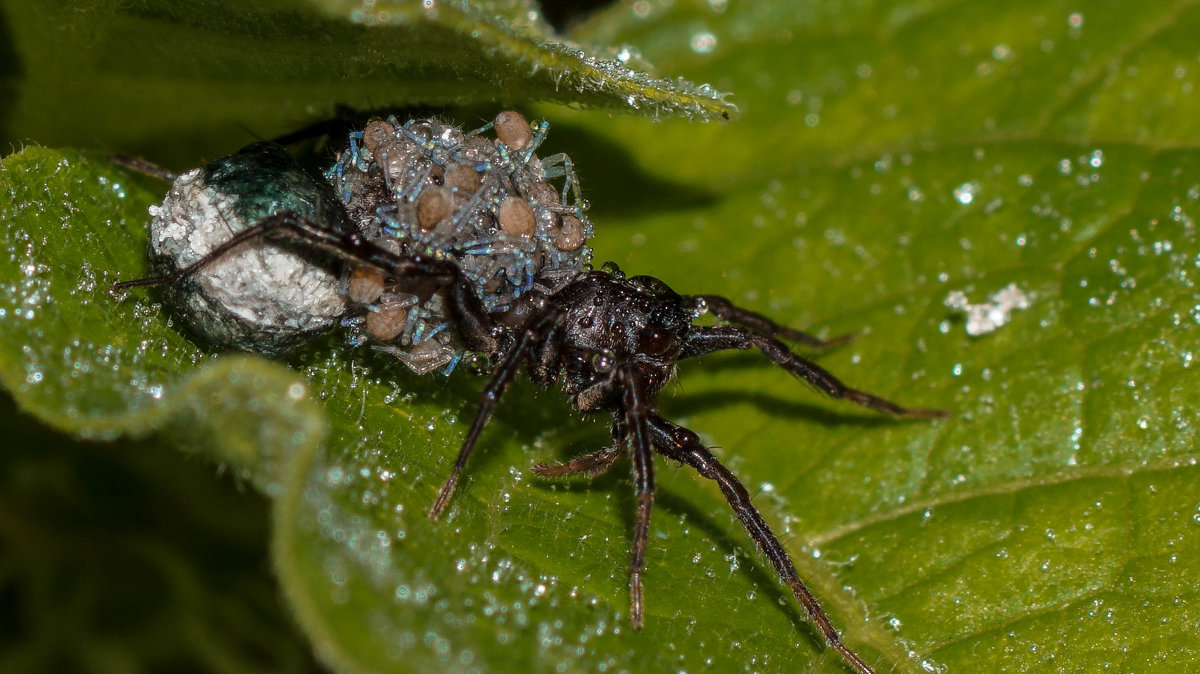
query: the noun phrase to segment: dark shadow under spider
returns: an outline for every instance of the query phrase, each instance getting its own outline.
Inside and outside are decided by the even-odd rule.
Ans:
[[[168,275],[115,283],[114,292],[140,286],[179,283],[238,247],[257,240],[298,252],[320,251],[345,268],[372,268],[393,279],[420,279],[437,287],[445,299],[456,328],[467,350],[488,355],[495,365],[474,418],[449,475],[428,515],[436,520],[449,499],[484,426],[504,391],[523,365],[534,382],[543,387],[561,384],[573,408],[585,413],[606,412],[612,416],[612,443],[606,448],[557,464],[538,464],[532,469],[540,476],[597,475],[608,470],[620,456],[630,455],[636,504],[630,577],[631,621],[636,629],[643,625],[643,572],[654,493],[653,451],[688,466],[715,482],[744,528],[832,648],[861,673],[874,671],[853,651],[843,644],[827,615],[800,578],[783,545],[768,526],[741,482],[702,444],[697,434],[658,415],[653,401],[674,374],[677,361],[726,350],[757,349],[772,362],[830,396],[897,417],[944,418],[942,411],[905,408],[872,394],[850,388],[821,367],[792,352],[781,338],[821,348],[846,339],[825,341],[778,324],[715,295],[679,295],[660,280],[646,276],[629,277],[610,269],[582,272],[547,291],[531,290],[507,311],[490,314],[452,256],[393,253],[359,236],[307,220],[288,211],[268,217],[232,237],[195,263]],[[696,326],[693,321],[708,311],[724,322],[720,325]]]

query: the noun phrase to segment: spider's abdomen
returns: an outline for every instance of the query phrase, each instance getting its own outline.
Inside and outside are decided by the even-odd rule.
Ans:
[[[202,271],[164,289],[166,303],[193,334],[215,347],[279,355],[334,326],[346,310],[336,275],[300,255],[259,240],[244,244],[208,264]],[[330,187],[302,170],[282,147],[268,143],[258,143],[177,177],[161,205],[151,207],[149,253],[151,273],[165,275],[191,265],[233,236],[272,215],[288,211],[332,227],[347,227],[345,212]]]
[[[211,346],[279,355],[341,322],[348,327],[351,344],[372,341],[420,374],[454,362],[464,349],[442,278],[425,274],[391,274],[389,265],[355,258],[354,248],[365,242],[396,261],[431,258],[452,264],[489,316],[502,316],[535,287],[543,293],[580,273],[590,260],[591,227],[570,160],[564,155],[541,159],[535,154],[548,125],[531,125],[518,112],[501,112],[492,124],[468,133],[437,119],[374,120],[362,131],[350,134],[348,147],[322,176],[309,175],[281,146],[261,142],[177,177],[162,205],[151,207],[150,259],[153,274],[166,277],[197,263],[239,233],[284,213],[293,213],[300,227],[328,234],[323,242],[295,231],[252,238],[214,256],[180,282],[165,288],[165,302],[192,333]],[[494,127],[495,139],[483,133]]]
[[[497,139],[485,134],[486,128],[468,132],[434,118],[407,121],[375,119],[363,131],[351,133],[349,147],[326,173],[356,228],[366,239],[397,253],[442,256],[453,259],[489,314],[503,314],[536,285],[554,285],[578,273],[591,258],[586,242],[592,233],[571,164],[565,156],[543,159],[534,154],[546,132],[544,123],[532,127],[518,112],[501,112],[493,124]],[[361,337],[381,344],[417,372],[427,371],[451,361],[461,349],[444,295],[428,292],[419,279],[390,279],[361,273],[350,278],[352,301],[368,310]],[[561,188],[550,183],[561,176]]]

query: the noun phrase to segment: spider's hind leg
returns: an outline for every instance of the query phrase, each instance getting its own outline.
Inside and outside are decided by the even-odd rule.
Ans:
[[[142,174],[169,182],[173,182],[178,176],[174,173],[163,167],[143,159],[121,154],[109,154],[109,159],[112,163]]]
[[[332,116],[316,120],[297,130],[272,138],[270,142],[284,146],[288,146],[307,141],[325,138],[332,139],[346,137],[349,133],[361,129],[365,124],[364,120],[372,116],[367,113],[339,103],[334,109]]]
[[[195,274],[239,247],[251,241],[258,240],[309,247],[315,250],[377,268],[390,264],[387,253],[376,246],[365,244],[356,238],[313,222],[291,211],[284,211],[266,218],[254,225],[237,233],[188,266],[178,269],[169,274],[113,283],[111,291],[120,291],[135,287],[160,285],[177,283]]]

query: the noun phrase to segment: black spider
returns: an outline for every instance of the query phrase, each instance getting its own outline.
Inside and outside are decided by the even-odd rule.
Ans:
[[[714,295],[680,295],[658,279],[648,276],[627,277],[613,266],[535,280],[529,289],[499,311],[486,308],[483,288],[472,282],[452,253],[389,248],[356,230],[346,219],[323,223],[286,209],[252,223],[190,265],[160,276],[116,283],[113,291],[146,285],[180,286],[244,245],[265,244],[304,254],[310,264],[331,266],[342,272],[365,270],[378,273],[386,284],[419,284],[441,297],[458,338],[467,350],[488,356],[494,369],[450,474],[428,515],[435,520],[446,505],[483,428],[503,392],[524,365],[533,381],[546,388],[560,383],[573,408],[584,413],[606,412],[612,417],[612,446],[559,464],[537,464],[533,470],[542,477],[603,474],[624,454],[630,457],[637,500],[630,575],[631,621],[636,629],[644,623],[642,577],[654,491],[653,451],[689,466],[718,485],[740,522],[833,648],[860,673],[873,671],[857,654],[843,644],[829,618],[798,575],[788,553],[757,510],[744,486],[701,442],[697,434],[658,415],[655,404],[656,396],[674,375],[678,361],[724,350],[757,348],[772,362],[831,396],[899,417],[940,418],[944,411],[905,408],[871,394],[848,387],[824,369],[792,352],[781,338],[817,347],[835,344],[783,326]],[[696,318],[710,312],[723,323],[716,325],[695,325]]]

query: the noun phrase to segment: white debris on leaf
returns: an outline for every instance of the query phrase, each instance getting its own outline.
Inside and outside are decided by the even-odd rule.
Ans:
[[[1013,283],[990,295],[987,302],[976,304],[970,303],[964,292],[958,290],[950,292],[944,302],[946,307],[964,313],[966,317],[966,332],[971,336],[980,336],[994,331],[1009,321],[1013,311],[1028,309],[1032,304],[1033,295],[1022,290]]]

